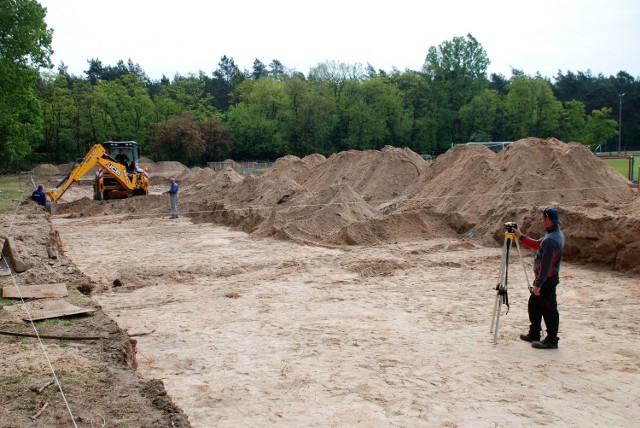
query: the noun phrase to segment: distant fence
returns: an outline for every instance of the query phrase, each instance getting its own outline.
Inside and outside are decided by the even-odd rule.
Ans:
[[[598,157],[615,169],[632,182],[637,181],[639,177],[638,175],[634,175],[637,158],[640,158],[640,156],[627,155],[625,156],[599,156]]]
[[[217,172],[224,170],[226,168],[230,168],[240,174],[247,174],[260,175],[267,171],[272,166],[273,162],[269,161],[242,161],[238,162],[231,160],[226,160],[221,162],[208,162],[207,166]]]

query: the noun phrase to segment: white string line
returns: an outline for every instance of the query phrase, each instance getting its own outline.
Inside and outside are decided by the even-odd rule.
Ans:
[[[53,376],[56,384],[60,392],[66,407],[71,417],[74,427],[77,428],[77,425],[69,404],[60,382],[44,344],[41,339],[40,336],[28,307],[23,297],[15,276],[8,264],[5,257],[4,262],[10,274],[14,286],[18,292],[22,304],[27,313],[31,325],[36,335],[38,341]],[[17,212],[21,204],[21,202],[24,198],[24,194],[25,190],[23,189],[14,213],[16,213],[10,223],[9,230],[6,236],[11,236],[11,232],[13,227],[13,221],[17,216]]]

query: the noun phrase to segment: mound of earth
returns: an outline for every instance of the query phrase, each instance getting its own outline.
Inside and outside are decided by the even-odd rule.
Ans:
[[[299,241],[326,242],[328,237],[337,234],[341,229],[360,222],[367,222],[381,217],[381,214],[373,210],[371,206],[364,201],[361,196],[346,183],[342,183],[320,191],[316,193],[309,193],[307,189],[302,187],[299,194],[306,196],[291,199],[286,201],[281,198],[281,203],[288,202],[288,208],[273,210],[269,219],[256,228],[256,234],[264,236],[274,236],[285,237]],[[353,242],[340,242],[349,244]]]
[[[316,154],[312,154],[305,156],[302,160],[302,161],[312,167],[314,167],[323,162],[326,161],[326,157],[320,154],[314,153]]]
[[[208,182],[214,179],[216,174],[214,170],[208,167],[204,168],[199,167],[195,167],[191,169],[186,169],[182,172],[176,177],[175,177],[177,181],[186,187],[192,185],[196,187],[203,186]]]
[[[496,154],[483,146],[457,146],[436,160],[425,177],[413,186],[414,193],[407,196],[411,199],[404,205],[404,209],[428,208],[440,212],[456,212],[472,221],[473,216],[481,215],[485,218],[498,208],[503,211],[507,206],[530,205],[574,205],[591,201],[608,206],[630,203],[635,198],[626,179],[603,163],[584,146],[577,143],[566,144],[554,139],[544,140],[530,138],[515,142],[504,150]]]
[[[270,179],[276,179],[279,177],[286,177],[300,183],[304,182],[308,177],[314,166],[306,162],[295,156],[290,155],[277,159],[273,164],[263,175]]]
[[[149,176],[159,176],[168,178],[172,177],[176,177],[187,170],[189,169],[186,166],[179,162],[175,161],[161,161],[154,164],[150,164],[146,165],[149,169]]]
[[[41,164],[31,170],[30,173],[34,175],[56,175],[60,174],[60,171],[58,167],[52,164]]]
[[[387,146],[380,151],[374,150],[362,151],[348,151],[335,154],[324,162],[317,164],[302,183],[312,191],[316,192],[328,188],[337,184],[346,183],[366,201],[374,205],[386,202],[400,196],[408,185],[425,173],[429,165],[423,158],[416,153],[408,149],[403,149]]]
[[[311,155],[304,158],[286,156],[277,160],[269,171],[260,176],[243,176],[228,168],[218,173],[209,168],[188,169],[178,162],[162,162],[162,173],[177,176],[181,187],[180,202],[182,215],[190,215],[196,221],[216,222],[260,236],[272,236],[323,245],[364,245],[471,234],[476,241],[485,245],[502,244],[505,221],[518,221],[526,231],[536,235],[544,234],[539,219],[541,210],[548,205],[557,207],[564,221],[563,229],[568,236],[565,258],[605,264],[620,269],[638,270],[640,253],[640,211],[627,207],[637,206],[638,194],[632,190],[628,181],[597,158],[584,145],[551,139],[527,138],[514,143],[497,154],[482,146],[456,146],[432,162],[428,162],[411,150],[388,147],[378,150],[340,152],[327,158],[320,155]],[[74,215],[93,215],[116,212],[165,214],[169,203],[163,197],[151,197],[97,204],[84,202],[82,207],[73,207]]]

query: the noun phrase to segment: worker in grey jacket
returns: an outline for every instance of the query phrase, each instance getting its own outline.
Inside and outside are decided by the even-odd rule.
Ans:
[[[546,230],[546,234],[540,240],[535,240],[526,236],[517,228],[514,233],[522,243],[528,247],[537,251],[534,261],[534,268],[535,278],[528,304],[529,319],[531,323],[528,334],[523,334],[519,337],[524,341],[531,342],[534,348],[545,349],[554,349],[558,348],[559,313],[557,308],[556,289],[559,282],[559,272],[563,254],[564,242],[564,236],[559,226],[561,224],[558,211],[554,208],[545,208],[542,213],[542,223]],[[545,339],[541,341],[541,322],[543,318],[548,332]]]

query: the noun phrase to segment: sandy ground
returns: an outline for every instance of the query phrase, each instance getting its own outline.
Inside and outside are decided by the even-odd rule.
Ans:
[[[323,248],[259,238],[209,223],[195,224],[183,218],[177,220],[106,215],[87,218],[51,218],[55,229],[59,230],[66,254],[76,266],[105,290],[92,295],[106,313],[131,334],[145,334],[138,337],[138,373],[146,378],[161,378],[170,397],[186,412],[193,427],[285,426],[289,427],[490,426],[635,426],[640,404],[640,281],[639,277],[564,263],[558,293],[561,321],[559,350],[536,350],[517,338],[528,326],[526,307],[528,293],[520,258],[514,256],[510,271],[510,312],[502,316],[497,345],[489,331],[502,249],[481,246],[472,239],[452,240],[442,239],[364,247]],[[529,270],[533,252],[522,250]]]

